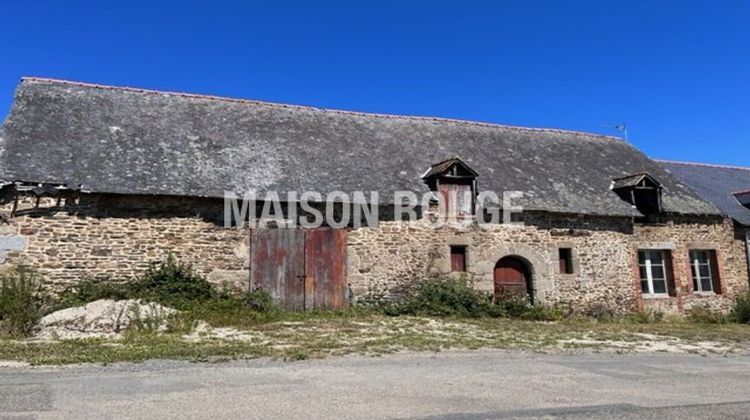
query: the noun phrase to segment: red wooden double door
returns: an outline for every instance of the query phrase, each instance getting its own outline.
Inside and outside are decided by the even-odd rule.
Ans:
[[[494,282],[495,296],[511,295],[527,297],[533,303],[533,290],[531,280],[531,273],[526,263],[519,258],[511,257],[507,257],[499,260],[496,265],[494,271]]]
[[[346,262],[346,233],[343,229],[265,229],[254,231],[251,238],[251,282],[254,287],[268,291],[284,309],[295,311],[315,309],[338,309],[347,306]]]

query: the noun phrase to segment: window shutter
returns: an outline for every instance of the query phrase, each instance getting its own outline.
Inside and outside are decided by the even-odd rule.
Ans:
[[[574,274],[574,269],[572,259],[572,248],[558,248],[559,269],[561,274]]]
[[[561,274],[565,274],[568,273],[568,267],[567,260],[562,256],[560,256],[559,259],[559,269]]]
[[[677,297],[677,290],[675,282],[673,269],[671,252],[665,251],[663,254],[666,280],[667,282],[667,287],[668,295],[672,297]]]
[[[711,273],[713,285],[713,291],[717,294],[721,294],[721,284],[719,272],[718,260],[716,251],[709,251],[709,258],[711,269]]]
[[[451,271],[458,272],[462,272],[466,271],[466,248],[462,246],[451,246]]]

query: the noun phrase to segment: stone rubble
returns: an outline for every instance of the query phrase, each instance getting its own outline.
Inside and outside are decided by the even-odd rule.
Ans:
[[[42,318],[39,324],[40,329],[36,335],[37,338],[46,340],[92,338],[120,338],[125,331],[134,323],[139,322],[159,331],[166,331],[170,316],[177,313],[177,310],[154,303],[142,302],[134,299],[117,301],[109,299],[102,299],[77,307],[63,309],[49,314]]]

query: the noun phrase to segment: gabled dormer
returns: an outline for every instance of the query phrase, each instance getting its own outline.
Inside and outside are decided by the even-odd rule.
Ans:
[[[611,188],[621,199],[636,207],[639,212],[646,216],[651,216],[656,215],[662,212],[662,185],[654,178],[646,173],[640,173],[614,179]]]
[[[744,191],[740,191],[733,193],[734,196],[740,204],[749,209],[750,209],[750,190],[742,190]]]
[[[438,193],[441,200],[443,200],[443,206],[449,214],[464,216],[473,216],[475,212],[476,184],[477,173],[458,157],[453,157],[432,165],[422,177],[423,181],[426,183],[430,190]]]

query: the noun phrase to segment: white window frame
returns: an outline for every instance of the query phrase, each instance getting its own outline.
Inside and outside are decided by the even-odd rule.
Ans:
[[[639,267],[644,267],[646,271],[646,277],[648,292],[643,292],[642,287],[641,290],[644,297],[669,297],[669,281],[668,276],[670,275],[667,271],[667,251],[663,250],[649,249],[642,249],[637,251],[639,254],[644,252],[644,263],[640,264],[640,254],[638,263]],[[654,293],[654,280],[652,267],[661,266],[665,277],[656,280],[663,280],[665,285],[665,293]],[[653,264],[651,257],[654,253],[659,255],[661,260],[661,264]],[[640,268],[639,271],[639,283],[644,280],[640,275]]]
[[[694,291],[695,293],[708,294],[715,294],[714,284],[713,268],[711,262],[711,250],[701,249],[689,250],[689,255],[691,267],[691,276],[693,281]],[[709,279],[710,290],[703,290],[702,281],[706,279]],[[708,276],[701,276],[700,269],[701,265],[707,268]],[[702,254],[705,256],[705,263],[699,261],[698,255]]]

